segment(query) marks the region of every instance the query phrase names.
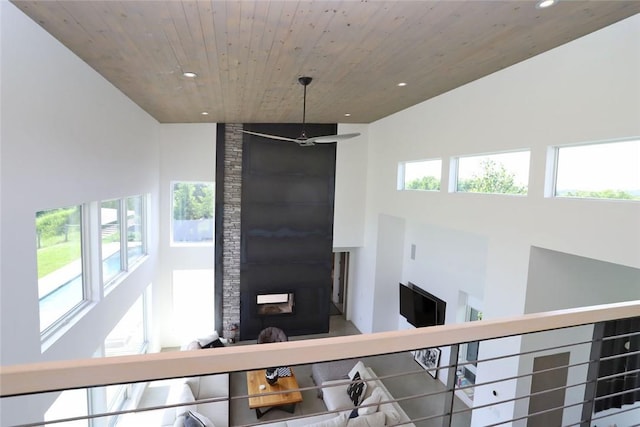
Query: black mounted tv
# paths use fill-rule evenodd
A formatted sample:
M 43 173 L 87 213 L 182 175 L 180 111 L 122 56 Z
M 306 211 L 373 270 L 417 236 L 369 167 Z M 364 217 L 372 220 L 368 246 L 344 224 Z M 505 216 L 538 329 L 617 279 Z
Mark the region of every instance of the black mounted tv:
M 405 317 L 408 322 L 416 327 L 422 327 L 440 325 L 445 324 L 446 302 L 438 298 L 426 291 L 409 282 L 408 285 L 400 284 L 399 288 L 400 302 L 400 314 Z

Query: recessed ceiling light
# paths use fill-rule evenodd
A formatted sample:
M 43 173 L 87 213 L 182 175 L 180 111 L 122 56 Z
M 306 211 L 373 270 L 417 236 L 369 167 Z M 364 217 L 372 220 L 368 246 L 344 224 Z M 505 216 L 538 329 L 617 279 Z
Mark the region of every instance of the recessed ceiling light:
M 558 0 L 539 0 L 536 5 L 536 8 L 541 9 L 547 8 L 557 4 Z
M 401 82 L 397 84 L 397 86 L 402 87 L 406 86 L 408 84 L 404 82 Z
M 197 77 L 197 74 L 194 72 L 183 72 L 183 75 L 184 77 L 193 78 Z
M 350 117 L 352 115 L 349 113 L 345 113 L 346 118 L 347 117 Z
M 202 111 L 204 112 L 201 112 L 201 115 L 206 116 L 210 114 L 206 111 Z

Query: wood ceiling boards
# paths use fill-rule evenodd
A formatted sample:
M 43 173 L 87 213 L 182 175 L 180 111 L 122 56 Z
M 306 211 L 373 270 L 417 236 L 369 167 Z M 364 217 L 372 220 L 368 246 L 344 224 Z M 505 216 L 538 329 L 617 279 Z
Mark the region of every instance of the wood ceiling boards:
M 296 78 L 305 74 L 315 78 L 308 89 L 307 121 L 318 123 L 352 122 L 369 123 L 541 53 L 640 12 L 640 1 L 563 1 L 547 10 L 536 9 L 534 1 L 208 1 L 30 1 L 14 0 L 17 6 L 160 122 L 295 123 L 301 121 L 302 89 Z M 182 77 L 183 70 L 199 73 L 195 80 Z M 401 80 L 409 84 L 403 88 L 396 87 Z

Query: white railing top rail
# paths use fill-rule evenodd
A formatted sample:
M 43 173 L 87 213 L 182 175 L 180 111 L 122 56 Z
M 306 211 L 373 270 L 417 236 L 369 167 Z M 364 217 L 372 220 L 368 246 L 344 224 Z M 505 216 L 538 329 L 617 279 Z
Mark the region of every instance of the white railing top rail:
M 240 345 L 194 351 L 168 352 L 139 355 L 46 362 L 0 367 L 0 397 L 33 393 L 180 377 L 251 370 L 271 366 L 294 365 L 407 351 L 418 348 L 439 347 L 460 343 L 519 335 L 535 332 L 576 326 L 610 320 L 640 316 L 640 300 L 524 315 L 515 317 L 388 332 L 294 341 L 274 344 L 261 344 L 258 351 L 254 345 Z

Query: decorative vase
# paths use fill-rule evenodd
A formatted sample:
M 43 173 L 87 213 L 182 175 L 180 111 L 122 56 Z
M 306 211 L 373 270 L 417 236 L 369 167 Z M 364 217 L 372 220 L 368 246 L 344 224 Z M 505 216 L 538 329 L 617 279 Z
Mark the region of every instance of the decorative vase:
M 278 381 L 278 369 L 276 368 L 267 368 L 265 371 L 265 377 L 268 384 L 273 385 Z

